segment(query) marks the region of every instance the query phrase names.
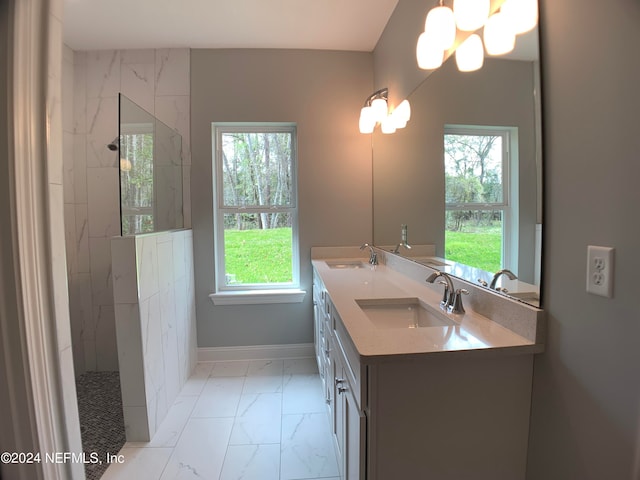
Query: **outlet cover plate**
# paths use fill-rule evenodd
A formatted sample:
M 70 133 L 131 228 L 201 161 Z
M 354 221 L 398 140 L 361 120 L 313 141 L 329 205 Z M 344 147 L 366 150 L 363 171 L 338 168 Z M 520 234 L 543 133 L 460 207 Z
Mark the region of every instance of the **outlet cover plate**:
M 613 294 L 614 255 L 614 248 L 589 245 L 587 253 L 587 267 L 586 288 L 587 292 L 609 298 L 612 298 Z

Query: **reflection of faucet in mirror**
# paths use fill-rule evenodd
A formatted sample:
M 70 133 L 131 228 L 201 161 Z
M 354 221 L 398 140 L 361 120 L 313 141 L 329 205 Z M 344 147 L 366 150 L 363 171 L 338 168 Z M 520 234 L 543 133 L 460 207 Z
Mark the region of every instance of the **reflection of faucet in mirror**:
M 495 273 L 489 286 L 489 288 L 494 290 L 498 290 L 496 287 L 497 281 L 502 274 L 506 275 L 510 280 L 514 280 L 518 278 L 517 277 L 514 273 L 507 269 L 503 269 Z M 502 291 L 506 293 L 506 289 L 502 288 L 499 290 Z
M 362 250 L 366 249 L 364 248 L 369 248 L 370 252 L 369 263 L 372 265 L 377 265 L 378 263 L 377 258 L 377 254 L 373 248 L 372 246 L 367 243 L 365 243 L 359 248 Z
M 401 227 L 401 239 L 400 243 L 398 243 L 392 253 L 399 253 L 399 250 L 401 246 L 409 250 L 412 248 L 408 243 L 408 239 L 407 226 L 406 224 L 402 224 Z

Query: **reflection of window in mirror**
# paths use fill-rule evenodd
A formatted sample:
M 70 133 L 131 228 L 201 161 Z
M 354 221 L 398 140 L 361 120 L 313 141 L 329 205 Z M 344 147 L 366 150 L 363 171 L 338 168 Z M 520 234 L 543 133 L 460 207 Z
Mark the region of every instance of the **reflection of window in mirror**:
M 152 127 L 150 124 L 146 133 L 144 126 L 137 126 L 138 133 L 122 133 L 121 138 L 120 160 L 121 168 L 120 176 L 121 188 L 121 203 L 122 235 L 154 232 L 154 213 L 153 209 L 154 189 L 154 172 L 153 168 L 154 138 Z
M 510 152 L 517 152 L 517 129 L 509 127 L 461 126 L 447 125 L 445 129 L 444 138 L 445 192 L 445 254 L 447 259 L 491 272 L 506 268 L 517 272 L 517 237 L 518 233 L 517 192 L 517 159 L 510 158 Z

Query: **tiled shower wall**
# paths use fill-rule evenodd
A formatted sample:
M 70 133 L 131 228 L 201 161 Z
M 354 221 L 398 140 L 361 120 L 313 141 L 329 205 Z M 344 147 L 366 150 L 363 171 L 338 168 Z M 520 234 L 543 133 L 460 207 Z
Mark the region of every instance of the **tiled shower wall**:
M 126 435 L 128 441 L 150 441 L 196 365 L 196 330 L 193 261 L 193 236 L 191 230 L 175 231 L 116 238 L 111 242 L 113 260 L 115 309 L 120 363 L 120 377 Z
M 188 49 L 122 50 L 76 52 L 65 46 L 63 54 L 64 208 L 70 307 L 74 361 L 76 376 L 88 370 L 118 370 L 112 282 L 110 238 L 120 235 L 118 174 L 119 158 L 118 153 L 108 150 L 107 146 L 118 134 L 118 94 L 122 93 L 160 120 L 180 133 L 183 138 L 183 190 L 185 227 L 191 226 L 190 203 L 190 53 Z

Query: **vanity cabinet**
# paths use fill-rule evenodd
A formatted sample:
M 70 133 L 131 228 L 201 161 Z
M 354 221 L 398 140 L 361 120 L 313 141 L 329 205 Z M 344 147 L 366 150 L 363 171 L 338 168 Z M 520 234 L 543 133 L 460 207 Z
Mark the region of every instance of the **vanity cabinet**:
M 451 480 L 470 478 L 477 480 L 524 480 L 525 476 L 533 366 L 533 354 L 526 350 L 503 348 L 494 350 L 484 348 L 409 355 L 361 355 L 321 279 L 317 274 L 314 278 L 316 345 L 318 360 L 324 384 L 340 472 L 342 480 L 385 480 L 397 478 Z M 458 326 L 440 327 L 442 335 L 463 335 Z
M 343 326 L 319 277 L 314 274 L 314 322 L 316 358 L 325 393 L 325 399 L 328 406 L 331 426 L 341 478 L 352 480 L 365 480 L 365 445 L 366 418 L 361 408 L 362 389 L 360 367 L 353 346 L 345 343 L 349 341 Z

